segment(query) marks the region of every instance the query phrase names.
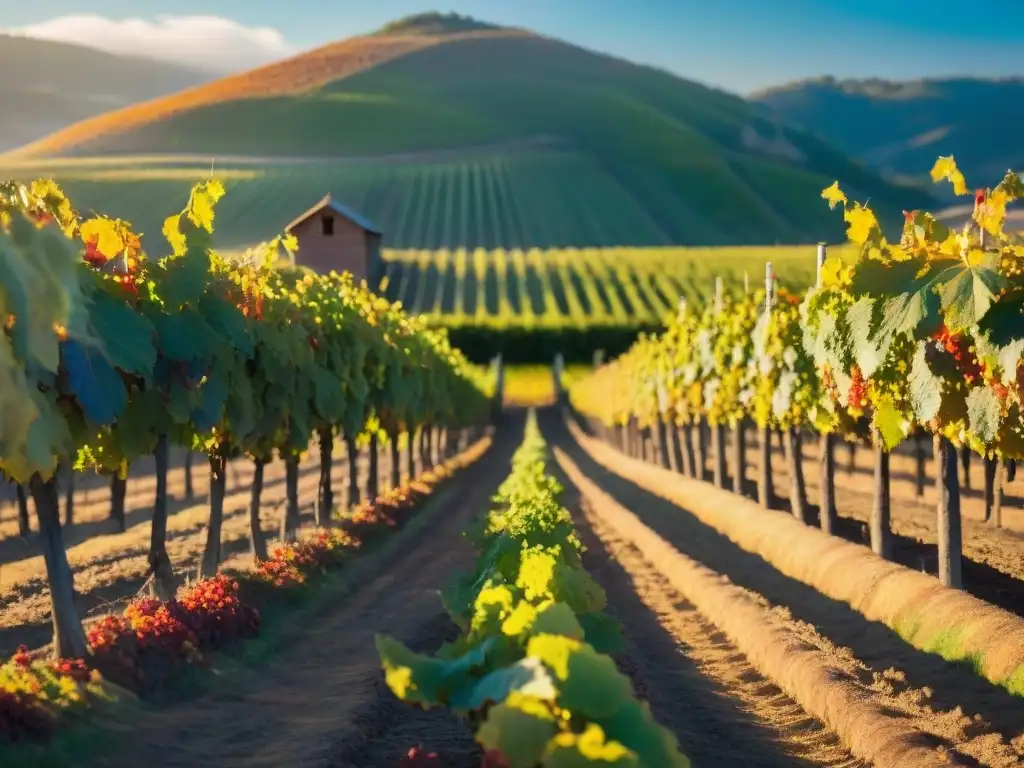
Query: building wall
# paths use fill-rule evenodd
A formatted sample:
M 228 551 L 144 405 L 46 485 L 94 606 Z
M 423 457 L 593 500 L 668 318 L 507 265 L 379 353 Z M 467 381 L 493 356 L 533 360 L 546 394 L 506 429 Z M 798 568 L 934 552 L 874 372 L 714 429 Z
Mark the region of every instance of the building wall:
M 298 241 L 298 250 L 296 254 L 296 263 L 310 268 L 324 275 L 332 270 L 339 272 L 348 271 L 352 273 L 357 282 L 362 279 L 369 279 L 370 259 L 367 250 L 367 239 L 365 231 L 353 223 L 329 211 L 325 211 L 295 226 L 291 231 Z M 334 221 L 333 235 L 327 236 L 323 234 L 321 221 L 324 216 L 331 216 Z

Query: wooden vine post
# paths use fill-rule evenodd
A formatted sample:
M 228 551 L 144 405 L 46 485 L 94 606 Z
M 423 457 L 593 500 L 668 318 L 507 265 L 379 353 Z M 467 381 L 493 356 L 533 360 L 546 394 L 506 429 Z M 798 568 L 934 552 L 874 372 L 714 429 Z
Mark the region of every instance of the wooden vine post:
M 835 501 L 835 434 L 831 432 L 825 432 L 821 435 L 820 446 L 819 471 L 819 486 L 820 490 L 819 509 L 819 522 L 821 530 L 827 534 L 835 533 L 838 516 Z M 817 248 L 816 271 L 816 286 L 819 290 L 822 286 L 822 272 L 827 253 L 827 247 L 825 243 L 819 243 Z
M 495 424 L 499 421 L 504 401 L 504 386 L 505 372 L 503 358 L 500 352 L 496 357 L 493 362 L 495 381 L 494 397 L 492 411 L 492 423 Z M 410 432 L 410 440 L 413 439 Z
M 766 509 L 772 509 L 774 495 L 771 459 L 771 445 L 772 429 L 770 425 L 765 425 L 760 430 L 760 461 L 758 481 L 758 495 L 761 506 Z M 765 268 L 765 313 L 770 313 L 773 305 L 775 278 L 771 262 L 767 262 Z
M 892 558 L 892 540 L 890 518 L 891 513 L 890 494 L 890 469 L 889 454 L 885 448 L 883 439 L 876 428 L 872 427 L 872 439 L 874 450 L 874 483 L 873 504 L 870 525 L 870 535 L 872 550 L 881 557 L 888 560 Z
M 938 546 L 938 563 L 939 579 L 944 586 L 955 588 L 962 588 L 962 535 L 957 450 L 949 439 L 937 433 L 934 437 L 938 497 L 937 512 Z
M 716 488 L 726 488 L 727 474 L 725 446 L 726 438 L 724 421 L 719 420 L 714 424 L 710 425 L 711 431 L 713 459 L 713 482 Z M 715 288 L 714 311 L 716 317 L 720 317 L 724 309 L 724 292 L 723 281 L 721 277 L 717 277 L 715 281 Z

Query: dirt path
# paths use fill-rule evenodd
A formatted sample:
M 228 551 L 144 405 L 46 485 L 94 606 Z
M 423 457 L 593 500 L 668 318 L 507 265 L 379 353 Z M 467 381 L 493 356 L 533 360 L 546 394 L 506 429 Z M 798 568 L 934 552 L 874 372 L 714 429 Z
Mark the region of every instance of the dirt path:
M 579 469 L 580 475 L 597 486 L 611 504 L 627 509 L 674 550 L 700 566 L 722 575 L 764 602 L 766 619 L 801 637 L 865 687 L 865 696 L 879 699 L 881 706 L 909 719 L 934 738 L 974 758 L 982 765 L 1003 766 L 1024 765 L 1024 702 L 981 679 L 967 668 L 949 664 L 936 656 L 917 651 L 885 627 L 868 621 L 855 611 L 784 575 L 760 558 L 745 551 L 657 493 L 647 478 L 626 479 L 611 454 L 599 461 L 571 438 L 559 421 L 545 421 L 545 436 Z M 602 548 L 613 553 L 643 598 L 666 611 L 661 624 L 682 627 L 691 608 L 684 600 L 677 609 L 670 608 L 671 593 L 656 575 L 669 573 L 667 565 L 649 561 L 647 549 L 641 554 L 597 529 Z M 785 714 L 777 716 L 735 686 L 727 690 L 741 708 L 766 721 L 770 741 L 785 742 L 785 750 L 807 745 L 806 753 L 789 753 L 812 764 L 833 764 L 822 747 L 832 748 L 805 720 L 810 746 L 787 735 Z M 787 713 L 799 723 L 798 714 L 784 705 L 774 712 Z M 701 644 L 692 640 L 685 652 L 699 654 Z M 708 655 L 709 676 L 714 677 L 713 656 Z M 664 673 L 655 666 L 653 676 L 659 682 Z M 742 677 L 742 655 L 735 659 Z M 701 748 L 698 732 L 696 748 Z
M 682 750 L 696 766 L 749 766 L 756 768 L 827 766 L 861 768 L 867 764 L 853 758 L 834 735 L 807 714 L 770 681 L 758 673 L 743 654 L 670 585 L 659 570 L 640 551 L 601 520 L 600 504 L 583 496 L 564 471 L 557 472 L 566 489 L 564 502 L 575 514 L 578 531 L 585 546 L 584 566 L 608 593 L 608 613 L 619 620 L 624 630 L 627 650 L 616 659 L 623 671 L 632 678 L 636 692 L 649 703 L 656 720 L 676 734 Z
M 511 456 L 521 437 L 522 418 L 514 419 L 500 431 L 488 455 L 452 480 L 422 533 L 406 536 L 387 559 L 367 560 L 365 577 L 354 596 L 337 602 L 266 668 L 200 698 L 167 707 L 122 724 L 110 724 L 104 737 L 117 741 L 116 753 L 96 757 L 87 764 L 95 766 L 149 765 L 170 767 L 217 766 L 390 766 L 418 742 L 440 742 L 453 767 L 474 765 L 479 761 L 470 734 L 448 714 L 418 712 L 397 703 L 384 686 L 373 637 L 377 633 L 388 633 L 418 649 L 433 650 L 454 631 L 436 593 L 457 570 L 471 565 L 473 554 L 460 535 L 471 516 L 484 512 L 492 494 L 509 471 Z

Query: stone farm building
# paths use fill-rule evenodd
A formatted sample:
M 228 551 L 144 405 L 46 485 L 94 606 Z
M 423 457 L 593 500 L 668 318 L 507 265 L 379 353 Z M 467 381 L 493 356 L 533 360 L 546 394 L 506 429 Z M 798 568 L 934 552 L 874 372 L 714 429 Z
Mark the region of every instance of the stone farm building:
M 322 274 L 347 271 L 352 273 L 357 283 L 364 279 L 373 288 L 381 275 L 382 265 L 381 249 L 382 233 L 375 225 L 357 212 L 337 201 L 328 193 L 323 199 L 288 225 L 286 231 L 295 236 L 298 242 L 296 263 Z

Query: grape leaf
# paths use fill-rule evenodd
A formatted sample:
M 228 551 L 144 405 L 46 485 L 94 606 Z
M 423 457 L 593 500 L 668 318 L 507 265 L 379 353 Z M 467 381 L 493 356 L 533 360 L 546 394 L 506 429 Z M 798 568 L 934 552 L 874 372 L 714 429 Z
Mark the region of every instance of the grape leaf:
M 29 428 L 22 451 L 5 452 L 3 464 L 5 474 L 16 482 L 27 483 L 36 472 L 44 479 L 51 478 L 56 470 L 59 457 L 68 455 L 72 447 L 71 435 L 66 418 L 58 406 L 52 394 L 33 390 L 31 397 L 37 413 Z
M 999 271 L 999 254 L 995 252 L 984 253 L 979 264 L 970 265 L 962 261 L 952 262 L 936 276 L 935 281 L 941 288 L 941 302 L 946 326 L 953 332 L 969 328 L 980 321 L 995 303 L 1000 292 L 1006 285 L 1006 281 Z
M 968 421 L 971 429 L 984 443 L 989 444 L 993 443 L 999 434 L 1002 411 L 1001 403 L 993 390 L 986 386 L 973 388 L 967 398 Z
M 198 301 L 204 293 L 210 277 L 210 262 L 209 253 L 204 250 L 190 250 L 183 255 L 164 259 L 161 263 L 165 273 L 159 282 L 161 299 L 174 311 L 186 303 Z
M 890 451 L 905 439 L 904 420 L 902 416 L 888 397 L 883 397 L 875 406 L 873 417 L 873 423 L 882 439 L 885 450 Z
M 675 736 L 669 731 L 660 727 L 654 720 L 647 704 L 631 697 L 609 718 L 596 720 L 608 738 L 614 739 L 637 755 L 642 766 L 657 766 L 661 768 L 689 768 L 691 761 L 680 752 Z
M 614 654 L 621 652 L 624 647 L 624 640 L 620 623 L 615 619 L 603 613 L 597 612 L 582 613 L 577 617 L 584 632 L 585 641 L 599 653 Z
M 505 759 L 509 768 L 534 768 L 539 764 L 547 744 L 557 732 L 557 725 L 547 705 L 542 701 L 514 695 L 509 700 L 490 709 L 485 720 L 476 733 L 476 741 L 486 749 L 498 751 Z
M 455 660 L 442 660 L 413 652 L 397 640 L 379 634 L 376 638 L 376 644 L 385 672 L 385 679 L 388 686 L 396 696 L 404 701 L 426 705 L 438 704 L 447 701 L 451 694 L 467 687 L 474 680 L 474 671 L 485 664 L 488 651 L 493 643 L 489 639 Z
M 875 299 L 865 297 L 860 299 L 847 310 L 847 318 L 850 328 L 850 337 L 853 344 L 853 357 L 865 378 L 870 378 L 878 367 L 883 363 L 891 338 L 887 336 L 877 338 L 873 331 L 877 325 L 877 318 L 880 313 Z
M 487 704 L 504 702 L 514 691 L 538 700 L 553 701 L 557 698 L 558 692 L 550 673 L 539 659 L 528 657 L 522 659 L 511 665 L 491 672 L 466 689 L 453 693 L 448 703 L 452 709 L 467 711 L 481 711 Z
M 620 743 L 608 740 L 600 726 L 595 723 L 588 723 L 583 733 L 561 733 L 553 739 L 546 752 L 542 765 L 546 768 L 591 768 L 595 765 L 610 768 L 640 768 L 639 758 Z
M 254 352 L 254 345 L 252 336 L 249 331 L 245 315 L 235 306 L 214 296 L 206 295 L 199 301 L 199 309 L 211 329 L 240 356 L 244 358 L 251 358 Z
M 937 416 L 941 407 L 943 383 L 941 377 L 935 375 L 931 369 L 928 359 L 928 352 L 929 342 L 921 340 L 917 343 L 909 378 L 911 406 L 915 417 L 919 423 L 927 423 Z
M 151 376 L 156 361 L 157 351 L 154 342 L 155 330 L 151 322 L 142 314 L 136 311 L 123 300 L 100 290 L 94 294 L 89 315 L 92 328 L 101 341 L 112 364 L 124 372 L 147 378 Z
M 166 411 L 159 392 L 155 390 L 133 392 L 115 427 L 118 447 L 121 455 L 129 461 L 142 456 L 152 453 L 156 444 L 157 422 L 165 418 Z
M 528 643 L 527 656 L 540 658 L 561 683 L 561 691 L 558 702 L 560 706 L 588 718 L 607 717 L 613 714 L 625 699 L 631 696 L 630 680 L 620 673 L 610 657 L 597 654 L 592 647 L 565 637 L 553 635 L 535 635 Z
M 564 603 L 557 602 L 551 604 L 537 612 L 536 617 L 528 630 L 533 634 L 549 634 L 566 636 L 578 640 L 583 640 L 584 632 L 576 616 L 570 607 Z
M 127 391 L 123 380 L 103 353 L 96 347 L 86 346 L 74 339 L 68 339 L 62 342 L 62 358 L 70 393 L 74 395 L 88 420 L 97 425 L 111 425 L 127 404 Z
M 223 409 L 229 393 L 227 381 L 220 369 L 214 369 L 208 375 L 200 390 L 200 405 L 193 411 L 192 418 L 198 432 L 206 432 L 213 429 L 216 425 L 222 422 Z
M 210 328 L 196 311 L 182 311 L 171 314 L 158 314 L 152 320 L 158 334 L 161 355 L 171 361 L 186 362 L 203 359 L 213 353 Z
M 931 177 L 934 183 L 945 179 L 950 181 L 953 186 L 954 193 L 957 195 L 965 195 L 969 193 L 964 176 L 957 167 L 953 155 L 946 157 L 939 157 L 931 171 Z

